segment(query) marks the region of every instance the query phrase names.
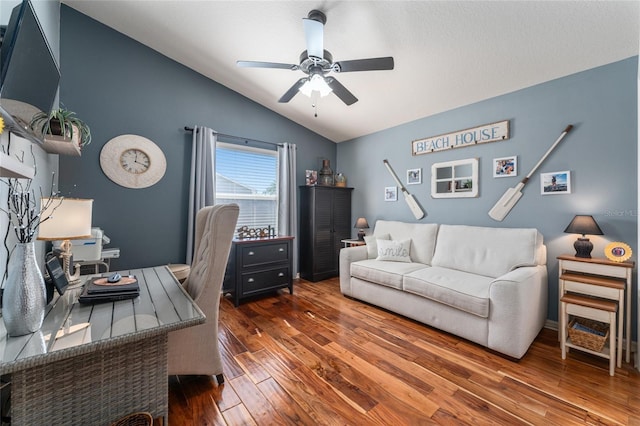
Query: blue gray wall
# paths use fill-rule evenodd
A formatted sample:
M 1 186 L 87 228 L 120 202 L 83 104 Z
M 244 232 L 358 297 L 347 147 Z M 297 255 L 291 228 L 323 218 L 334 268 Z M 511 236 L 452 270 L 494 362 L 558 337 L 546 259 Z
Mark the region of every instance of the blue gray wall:
M 304 169 L 319 169 L 322 158 L 330 158 L 333 169 L 345 172 L 353 192 L 353 219 L 364 215 L 373 226 L 376 219 L 415 220 L 401 198 L 394 203 L 383 201 L 383 187 L 395 185 L 381 162 L 386 157 L 404 180 L 408 168 L 423 168 L 423 184 L 408 187 L 428 212 L 422 222 L 449 223 L 510 227 L 537 227 L 544 235 L 549 251 L 549 319 L 557 320 L 557 254 L 571 253 L 574 236 L 562 232 L 575 214 L 593 214 L 606 235 L 591 238 L 595 245 L 594 254 L 601 255 L 608 241 L 625 241 L 636 251 L 637 222 L 637 58 L 632 58 L 443 113 L 336 145 L 113 30 L 63 5 L 61 12 L 61 102 L 91 124 L 94 142 L 83 150 L 82 158 L 60 157 L 60 187 L 65 195 L 95 198 L 93 225 L 102 227 L 122 251 L 122 258 L 113 264 L 117 269 L 183 261 L 185 248 L 187 185 L 190 134 L 183 132 L 183 125 L 205 125 L 224 133 L 276 142 L 292 142 L 298 144 L 298 182 L 304 183 Z M 136 190 L 122 188 L 108 180 L 100 170 L 98 159 L 101 147 L 113 137 L 128 133 L 138 134 L 154 140 L 163 150 L 169 163 L 165 177 L 152 188 Z M 507 141 L 412 157 L 410 147 L 412 140 L 502 120 L 510 120 L 511 138 Z M 430 194 L 430 168 L 432 163 L 474 157 L 480 158 L 479 197 L 472 199 L 431 199 Z M 507 188 L 517 185 L 569 123 L 576 126 L 527 184 L 523 198 L 503 222 L 494 222 L 486 213 Z M 571 170 L 572 194 L 540 196 L 539 172 Z M 492 158 L 518 155 L 519 171 L 517 178 L 492 178 Z
M 111 263 L 114 268 L 140 267 L 168 263 L 183 263 L 185 257 L 189 167 L 191 134 L 183 130 L 184 126 L 203 125 L 222 133 L 273 142 L 288 142 L 297 144 L 298 167 L 297 180 L 304 185 L 304 169 L 320 169 L 323 157 L 335 164 L 336 144 L 279 115 L 70 8 L 61 5 L 61 103 L 76 113 L 91 126 L 93 142 L 83 149 L 81 158 L 60 156 L 60 187 L 64 196 L 94 198 L 93 225 L 101 227 L 112 241 L 109 247 L 120 247 L 121 258 Z M 121 187 L 110 181 L 102 172 L 99 165 L 99 155 L 103 145 L 112 138 L 123 134 L 136 134 L 151 139 L 162 149 L 167 159 L 167 172 L 160 182 L 149 188 L 133 190 Z
M 549 288 L 549 318 L 557 321 L 557 255 L 574 252 L 572 245 L 577 236 L 562 233 L 575 214 L 592 214 L 606 235 L 591 238 L 595 245 L 593 256 L 602 256 L 607 242 L 620 241 L 628 243 L 636 254 L 637 212 L 637 56 L 615 63 L 548 82 L 339 144 L 337 169 L 344 171 L 353 187 L 353 221 L 360 216 L 366 217 L 371 225 L 378 219 L 416 221 L 400 195 L 397 202 L 384 202 L 383 187 L 396 185 L 381 161 L 386 158 L 405 182 L 407 169 L 422 168 L 423 184 L 406 186 L 428 213 L 420 222 L 509 227 L 536 227 L 544 235 L 548 250 Z M 479 194 L 478 198 L 434 199 L 430 196 L 431 164 L 440 162 L 479 157 Z M 510 140 L 415 156 L 411 156 L 411 141 L 503 120 L 510 120 Z M 529 172 L 569 123 L 575 127 L 536 172 L 524 189 L 524 196 L 503 222 L 495 222 L 487 213 L 508 187 L 514 186 Z M 565 195 L 540 195 L 540 172 L 571 171 L 572 193 Z M 518 155 L 518 177 L 492 178 L 492 159 L 511 155 Z

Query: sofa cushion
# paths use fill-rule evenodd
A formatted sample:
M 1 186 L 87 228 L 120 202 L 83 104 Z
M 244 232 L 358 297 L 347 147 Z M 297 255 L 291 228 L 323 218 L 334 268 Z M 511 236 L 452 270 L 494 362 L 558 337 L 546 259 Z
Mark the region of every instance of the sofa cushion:
M 377 240 L 378 252 L 377 260 L 404 262 L 411 262 L 410 253 L 411 243 L 410 239 L 400 241 L 379 239 L 381 240 Z
M 390 238 L 389 234 L 385 234 L 377 235 L 368 235 L 364 237 L 364 239 L 367 249 L 368 259 L 374 259 L 378 256 L 377 245 L 377 239 L 389 240 Z
M 456 225 L 441 225 L 438 232 L 437 243 L 431 265 L 438 266 L 495 278 L 522 266 L 536 266 L 539 261 L 539 253 L 542 249 L 542 236 L 536 229 L 518 228 L 497 228 Z
M 410 256 L 413 262 L 429 265 L 431 264 L 438 231 L 438 224 L 407 223 L 396 221 L 376 220 L 374 235 L 389 234 L 391 240 L 399 240 L 410 239 L 412 240 L 410 252 Z
M 403 280 L 404 275 L 429 266 L 417 263 L 410 263 L 386 261 L 380 261 L 373 259 L 366 260 L 359 261 L 351 264 L 351 276 L 374 283 L 402 290 Z
M 494 282 L 492 278 L 455 270 L 433 266 L 415 271 L 408 274 L 404 277 L 403 287 L 404 291 L 422 296 L 483 318 L 488 318 L 490 302 L 489 295 L 490 284 Z

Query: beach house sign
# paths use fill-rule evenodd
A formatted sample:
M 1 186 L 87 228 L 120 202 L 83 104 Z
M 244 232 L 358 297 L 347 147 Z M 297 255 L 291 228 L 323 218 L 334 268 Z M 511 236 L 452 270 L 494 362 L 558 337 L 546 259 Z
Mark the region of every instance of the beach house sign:
M 456 148 L 476 145 L 478 144 L 505 140 L 509 139 L 509 120 L 493 123 L 454 132 L 412 141 L 412 156 L 418 155 Z

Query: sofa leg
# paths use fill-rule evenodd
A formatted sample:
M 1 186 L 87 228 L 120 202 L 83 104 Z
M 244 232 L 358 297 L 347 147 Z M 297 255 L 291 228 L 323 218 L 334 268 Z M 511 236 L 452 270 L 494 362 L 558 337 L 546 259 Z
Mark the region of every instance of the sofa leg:
M 217 375 L 216 374 L 216 378 L 218 385 L 222 385 L 224 382 L 224 377 L 222 373 Z

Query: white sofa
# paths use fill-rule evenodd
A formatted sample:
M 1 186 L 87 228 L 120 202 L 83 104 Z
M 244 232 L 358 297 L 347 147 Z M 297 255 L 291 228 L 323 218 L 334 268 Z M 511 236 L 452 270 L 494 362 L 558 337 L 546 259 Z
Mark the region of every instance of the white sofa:
M 366 237 L 367 245 L 341 249 L 340 255 L 340 288 L 344 295 L 370 303 L 464 338 L 519 360 L 524 355 L 544 324 L 547 314 L 547 289 L 546 248 L 543 244 L 543 237 L 536 229 L 522 228 L 499 228 L 453 225 L 423 224 L 378 220 L 373 235 Z

